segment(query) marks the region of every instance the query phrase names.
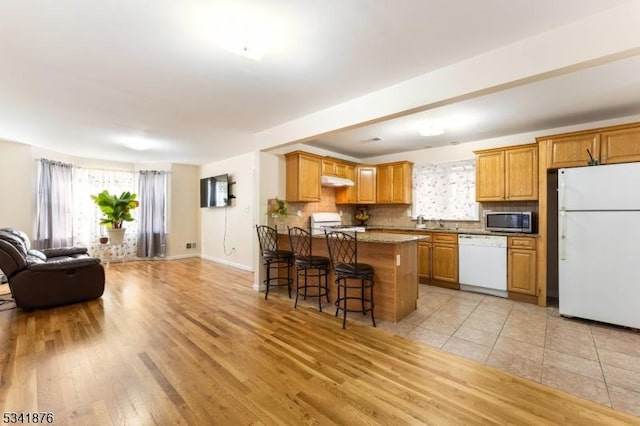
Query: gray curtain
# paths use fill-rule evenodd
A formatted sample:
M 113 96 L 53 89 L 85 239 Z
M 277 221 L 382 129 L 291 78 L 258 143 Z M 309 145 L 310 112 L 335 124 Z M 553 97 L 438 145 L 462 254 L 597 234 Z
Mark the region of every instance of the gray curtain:
M 44 159 L 38 159 L 36 207 L 36 225 L 35 248 L 42 248 L 63 247 L 72 245 L 73 232 L 72 225 L 72 165 Z
M 167 173 L 160 171 L 140 171 L 139 184 L 138 199 L 140 203 L 139 212 L 139 229 L 137 247 L 137 256 L 142 258 L 157 257 L 164 257 L 166 252 L 166 191 Z

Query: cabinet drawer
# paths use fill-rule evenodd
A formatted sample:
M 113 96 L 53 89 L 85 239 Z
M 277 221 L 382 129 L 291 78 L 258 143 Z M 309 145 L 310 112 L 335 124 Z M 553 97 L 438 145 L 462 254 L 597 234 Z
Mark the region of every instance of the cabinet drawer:
M 457 239 L 457 234 L 437 233 L 433 233 L 432 236 L 432 241 L 437 244 L 453 244 L 457 245 L 458 237 Z
M 511 248 L 529 249 L 534 250 L 536 249 L 536 239 L 532 237 L 508 237 L 508 247 Z

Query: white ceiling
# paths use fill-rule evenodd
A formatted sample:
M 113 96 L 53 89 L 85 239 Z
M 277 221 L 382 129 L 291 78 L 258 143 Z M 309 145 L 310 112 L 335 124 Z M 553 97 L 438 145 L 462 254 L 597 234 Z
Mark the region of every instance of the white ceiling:
M 626 0 L 455 0 L 307 0 L 214 1 L 174 0 L 61 0 L 54 2 L 30 0 L 3 0 L 0 7 L 0 138 L 80 156 L 135 162 L 171 162 L 201 164 L 254 150 L 254 134 L 291 120 L 602 11 L 621 4 Z M 450 131 L 439 137 L 418 139 L 413 119 L 409 117 L 316 139 L 313 144 L 352 156 L 366 157 L 455 141 L 460 142 L 639 113 L 639 58 L 631 58 L 422 113 L 432 117 L 448 117 L 461 112 L 477 120 L 475 125 L 464 131 Z M 258 13 L 260 21 L 274 22 L 280 39 L 259 63 L 220 49 L 211 39 L 219 17 L 230 4 L 247 6 L 243 13 Z M 141 153 L 124 147 L 125 141 L 135 137 L 150 138 L 152 148 Z M 383 136 L 383 143 L 361 144 L 360 140 Z

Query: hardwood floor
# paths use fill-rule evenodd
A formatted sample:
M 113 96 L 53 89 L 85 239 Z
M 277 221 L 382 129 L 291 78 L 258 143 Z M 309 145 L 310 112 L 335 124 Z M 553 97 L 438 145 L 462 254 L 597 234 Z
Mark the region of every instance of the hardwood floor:
M 58 425 L 160 424 L 332 424 L 640 424 L 640 419 L 474 362 L 352 321 L 342 331 L 341 320 L 329 312 L 319 313 L 312 302 L 294 310 L 292 301 L 282 293 L 271 293 L 267 301 L 251 288 L 253 274 L 199 259 L 171 261 L 112 263 L 107 269 L 107 288 L 103 298 L 87 303 L 27 313 L 17 309 L 0 312 L 0 404 L 4 412 L 52 412 Z

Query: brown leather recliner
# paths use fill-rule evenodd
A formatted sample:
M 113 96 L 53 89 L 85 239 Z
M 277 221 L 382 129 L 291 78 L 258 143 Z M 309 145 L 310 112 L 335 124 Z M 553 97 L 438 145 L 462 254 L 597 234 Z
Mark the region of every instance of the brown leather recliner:
M 77 247 L 57 248 L 39 250 L 31 249 L 29 239 L 24 232 L 10 228 L 1 228 L 0 233 L 0 268 L 7 277 L 11 292 L 17 306 L 23 309 L 43 308 L 80 302 L 100 297 L 104 293 L 105 275 L 100 259 L 88 255 L 86 248 Z

